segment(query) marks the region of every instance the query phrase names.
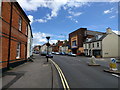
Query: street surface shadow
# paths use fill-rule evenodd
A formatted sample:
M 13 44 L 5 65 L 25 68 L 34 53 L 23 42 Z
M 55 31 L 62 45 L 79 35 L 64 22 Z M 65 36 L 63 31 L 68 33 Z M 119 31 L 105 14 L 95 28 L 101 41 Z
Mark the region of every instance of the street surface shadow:
M 3 73 L 2 77 L 4 78 L 6 76 L 15 76 L 15 78 L 14 78 L 8 83 L 2 87 L 2 90 L 6 90 L 19 79 L 23 76 L 26 71 L 21 71 L 17 72 L 7 72 Z M 3 79 L 2 82 L 4 82 Z

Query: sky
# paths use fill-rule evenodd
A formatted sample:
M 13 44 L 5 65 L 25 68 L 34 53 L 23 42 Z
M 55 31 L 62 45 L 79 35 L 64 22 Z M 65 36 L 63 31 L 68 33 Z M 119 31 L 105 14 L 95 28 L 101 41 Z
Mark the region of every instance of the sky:
M 46 38 L 44 37 L 49 36 L 50 36 L 50 43 L 56 43 L 58 39 L 59 40 L 63 40 L 68 39 L 68 34 L 80 28 L 86 28 L 89 30 L 96 31 L 105 32 L 107 27 L 110 27 L 113 31 L 117 32 L 118 28 L 118 0 L 103 0 L 101 3 L 101 0 L 100 0 L 97 2 L 96 2 L 93 0 L 84 0 L 84 3 L 83 0 L 23 0 L 17 0 L 20 5 L 23 9 L 29 18 L 31 22 L 31 24 L 33 35 L 33 45 L 41 45 L 47 42 Z

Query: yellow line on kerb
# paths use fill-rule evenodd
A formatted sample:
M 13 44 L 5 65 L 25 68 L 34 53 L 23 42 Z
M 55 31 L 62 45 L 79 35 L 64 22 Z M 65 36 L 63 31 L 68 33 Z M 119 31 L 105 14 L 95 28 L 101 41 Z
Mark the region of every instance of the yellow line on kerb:
M 64 90 L 68 89 L 69 90 L 70 90 L 70 88 L 64 75 L 61 69 L 60 68 L 53 60 L 49 59 L 54 65 L 58 71 L 59 74 L 61 79 Z

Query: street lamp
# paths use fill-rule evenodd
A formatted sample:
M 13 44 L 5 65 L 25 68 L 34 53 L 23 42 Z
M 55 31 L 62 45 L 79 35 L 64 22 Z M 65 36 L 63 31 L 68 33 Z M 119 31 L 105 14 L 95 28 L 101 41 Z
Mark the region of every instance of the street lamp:
M 48 61 L 48 56 L 49 52 L 48 49 L 50 45 L 49 40 L 50 38 L 50 36 L 48 36 L 45 38 L 49 41 L 45 44 L 47 45 L 47 63 Z

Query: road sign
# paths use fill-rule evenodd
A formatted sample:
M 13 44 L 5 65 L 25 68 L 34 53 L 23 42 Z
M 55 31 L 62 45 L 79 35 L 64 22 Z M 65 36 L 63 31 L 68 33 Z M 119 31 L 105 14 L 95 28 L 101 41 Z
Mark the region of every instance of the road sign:
M 111 70 L 117 70 L 116 59 L 115 58 L 111 58 L 111 62 L 110 62 L 109 66 Z
M 115 58 L 111 58 L 111 61 L 112 63 L 116 63 L 116 59 Z

